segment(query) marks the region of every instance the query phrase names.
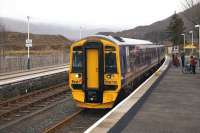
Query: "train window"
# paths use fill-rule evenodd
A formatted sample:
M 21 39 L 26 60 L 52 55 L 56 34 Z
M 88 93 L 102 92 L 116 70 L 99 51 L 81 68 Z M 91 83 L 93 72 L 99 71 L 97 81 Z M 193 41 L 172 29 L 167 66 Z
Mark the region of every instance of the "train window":
M 115 48 L 110 46 L 106 46 L 105 53 L 105 73 L 117 73 L 116 56 Z
M 72 67 L 72 71 L 78 73 L 82 71 L 83 63 L 83 55 L 82 48 L 80 47 L 75 47 L 73 50 L 73 56 Z
M 124 42 L 123 38 L 116 36 L 114 36 L 112 37 L 121 42 Z
M 127 68 L 126 57 L 124 56 L 122 57 L 123 61 L 124 69 L 124 73 L 128 72 L 127 71 Z

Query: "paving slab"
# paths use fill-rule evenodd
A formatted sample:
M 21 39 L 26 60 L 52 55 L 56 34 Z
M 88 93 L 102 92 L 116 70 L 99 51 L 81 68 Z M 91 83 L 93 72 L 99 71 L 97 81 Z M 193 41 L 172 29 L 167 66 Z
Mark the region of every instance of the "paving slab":
M 152 89 L 151 93 L 140 107 L 137 112 L 132 115 L 126 123 L 124 128 L 118 132 L 129 133 L 185 133 L 200 133 L 200 71 L 198 70 L 196 75 L 190 74 L 185 74 L 181 72 L 181 68 L 177 68 L 172 65 L 163 77 Z

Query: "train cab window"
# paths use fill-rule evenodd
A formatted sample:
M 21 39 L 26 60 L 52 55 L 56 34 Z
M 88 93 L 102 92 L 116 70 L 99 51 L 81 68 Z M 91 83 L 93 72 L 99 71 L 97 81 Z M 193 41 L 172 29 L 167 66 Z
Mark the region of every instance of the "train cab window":
M 82 72 L 83 66 L 83 54 L 82 47 L 74 47 L 73 50 L 73 55 L 72 59 L 73 57 L 72 62 L 72 71 L 76 73 L 78 73 Z
M 106 46 L 105 51 L 105 73 L 117 73 L 116 56 L 116 52 L 114 47 L 110 46 Z

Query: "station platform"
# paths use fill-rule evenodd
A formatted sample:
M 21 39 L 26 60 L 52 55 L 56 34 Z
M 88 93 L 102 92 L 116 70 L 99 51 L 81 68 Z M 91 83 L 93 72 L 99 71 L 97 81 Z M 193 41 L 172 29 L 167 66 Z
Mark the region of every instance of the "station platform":
M 171 66 L 168 71 L 162 79 L 152 89 L 151 93 L 137 112 L 133 114 L 129 120 L 127 120 L 125 126 L 121 129 L 121 132 L 128 133 L 134 133 L 132 132 L 139 133 L 159 133 L 163 132 L 176 133 L 183 133 L 200 132 L 200 74 L 198 70 L 196 75 L 190 74 L 183 74 L 180 69 L 175 67 Z
M 122 104 L 110 111 L 107 116 L 98 121 L 87 130 L 86 129 L 86 133 L 91 132 L 100 132 L 98 131 L 113 133 L 117 132 L 128 133 L 193 133 L 200 132 L 200 71 L 197 67 L 197 74 L 188 74 L 182 73 L 181 68 L 177 68 L 172 65 L 168 65 L 171 63 L 166 63 L 166 67 L 162 70 L 164 71 L 159 70 L 159 73 L 162 73 L 164 73 L 154 80 L 156 82 L 151 81 L 155 78 L 158 74 L 152 75 L 148 81 L 142 85 L 134 92 L 122 102 Z

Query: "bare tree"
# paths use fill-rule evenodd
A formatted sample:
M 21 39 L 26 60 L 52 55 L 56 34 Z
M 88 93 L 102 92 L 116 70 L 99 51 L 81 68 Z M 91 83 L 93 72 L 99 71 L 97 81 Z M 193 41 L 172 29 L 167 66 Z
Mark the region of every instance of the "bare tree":
M 182 4 L 184 9 L 188 11 L 186 11 L 185 10 L 184 15 L 188 20 L 189 21 L 194 25 L 196 24 L 200 24 L 200 0 L 184 0 L 184 2 Z

